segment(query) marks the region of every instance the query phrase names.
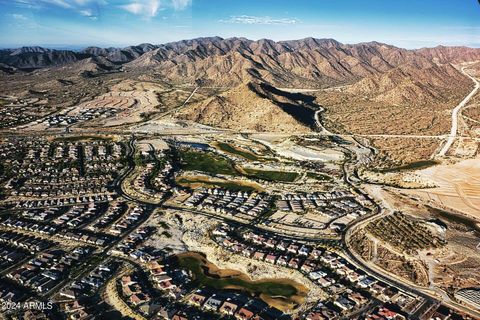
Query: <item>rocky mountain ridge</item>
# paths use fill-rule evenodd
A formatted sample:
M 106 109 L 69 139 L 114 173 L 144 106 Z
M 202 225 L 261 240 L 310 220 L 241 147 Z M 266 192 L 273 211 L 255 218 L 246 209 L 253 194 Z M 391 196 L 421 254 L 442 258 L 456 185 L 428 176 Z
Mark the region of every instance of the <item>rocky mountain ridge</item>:
M 343 44 L 333 39 L 308 38 L 288 41 L 277 41 L 262 39 L 255 41 L 243 38 L 231 38 L 209 37 L 186 40 L 158 45 L 144 44 L 122 48 L 108 48 L 88 47 L 81 51 L 56 50 L 34 47 L 0 50 L 0 70 L 4 75 L 41 68 L 61 68 L 75 74 L 90 76 L 120 70 L 137 74 L 144 74 L 171 83 L 187 83 L 205 86 L 235 87 L 245 83 L 264 83 L 275 87 L 304 88 L 325 88 L 344 87 L 346 93 L 374 101 L 396 105 L 410 103 L 425 105 L 449 99 L 468 90 L 472 83 L 452 65 L 480 59 L 480 49 L 461 47 L 440 47 L 409 50 L 377 42 Z

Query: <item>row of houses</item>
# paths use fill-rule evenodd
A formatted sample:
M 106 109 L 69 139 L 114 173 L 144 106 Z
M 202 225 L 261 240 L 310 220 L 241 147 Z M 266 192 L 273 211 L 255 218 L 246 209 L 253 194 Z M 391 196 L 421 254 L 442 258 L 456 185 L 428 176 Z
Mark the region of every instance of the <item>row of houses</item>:
M 97 232 L 102 231 L 112 224 L 116 220 L 124 214 L 128 208 L 128 206 L 124 201 L 120 201 L 110 205 L 106 212 L 103 215 L 96 219 L 91 223 L 86 226 L 85 225 L 85 229 L 93 232 Z
M 142 282 L 138 280 L 134 275 L 127 275 L 121 277 L 120 281 L 122 293 L 123 297 L 134 307 L 138 307 L 142 304 L 148 303 L 151 299 L 150 295 L 147 293 L 142 285 Z
M 46 295 L 51 290 L 59 284 L 68 274 L 70 269 L 75 265 L 82 261 L 87 255 L 93 251 L 91 248 L 83 247 L 78 247 L 69 252 L 58 249 L 54 249 L 41 253 L 24 264 L 14 270 L 9 272 L 6 276 L 21 285 L 29 288 L 37 292 L 42 295 Z
M 290 194 L 282 195 L 276 202 L 276 207 L 281 211 L 303 212 L 309 210 L 313 210 L 334 218 L 347 214 L 355 212 L 359 215 L 362 215 L 366 213 L 362 206 L 357 202 L 356 202 L 354 197 L 351 193 L 341 192 L 328 192 L 324 193 L 302 194 Z
M 112 248 L 109 253 L 113 255 L 124 257 L 142 262 L 147 262 L 157 258 L 152 252 L 147 252 L 143 247 L 142 249 L 142 245 L 154 232 L 156 228 L 148 226 L 138 228 L 124 239 Z
M 10 231 L 0 232 L 0 243 L 8 244 L 14 247 L 26 250 L 32 253 L 32 254 L 43 250 L 53 245 L 51 241 L 28 235 L 20 233 Z
M 29 255 L 26 250 L 24 250 L 6 245 L 2 244 L 0 244 L 0 270 L 5 270 L 24 259 Z
M 59 206 L 76 205 L 93 203 L 98 202 L 105 202 L 113 200 L 113 196 L 109 193 L 110 194 L 104 194 L 88 195 L 72 197 L 64 197 L 52 199 L 25 200 L 11 201 L 15 204 L 15 208 L 49 208 L 55 206 Z M 11 203 L 7 199 L 6 204 Z
M 86 296 L 90 296 L 96 293 L 99 288 L 105 284 L 107 280 L 111 277 L 118 268 L 120 263 L 113 261 L 109 261 L 101 264 L 96 267 L 85 276 L 78 280 L 74 281 L 70 284 L 62 289 L 59 293 L 60 299 L 66 299 L 77 300 L 81 298 Z
M 35 232 L 41 234 L 47 235 L 51 235 L 55 234 L 58 230 L 57 226 L 52 226 L 33 222 L 29 221 L 24 221 L 13 217 L 10 217 L 0 222 L 0 226 L 5 226 L 11 228 L 28 231 Z
M 164 197 L 166 193 L 170 191 L 171 187 L 169 180 L 169 178 L 172 172 L 173 168 L 171 164 L 167 162 L 161 169 L 155 168 L 158 164 L 155 162 L 148 162 L 143 169 L 143 171 L 136 176 L 132 182 L 132 184 L 136 192 L 138 192 L 146 197 L 154 199 L 158 201 Z
M 76 227 L 94 219 L 100 216 L 106 210 L 108 203 L 92 202 L 87 205 L 81 206 L 75 206 L 69 207 L 67 211 L 53 220 L 53 224 L 60 226 L 71 228 L 76 228 Z
M 50 111 L 49 107 L 43 104 L 28 102 L 21 100 L 16 101 L 16 102 L 3 105 L 0 111 L 0 128 L 12 128 L 23 125 L 36 120 L 42 114 Z
M 141 280 L 135 273 L 120 277 L 119 281 L 121 288 L 121 294 L 124 301 L 132 308 L 150 319 L 167 320 L 188 320 L 187 316 L 184 311 L 180 311 L 177 303 L 171 303 L 163 297 L 159 297 L 157 294 L 151 295 L 149 284 Z M 147 268 L 149 272 L 153 272 L 153 276 L 157 279 L 158 283 L 169 283 L 169 285 L 164 285 L 163 291 L 167 293 L 167 297 L 173 298 L 178 302 L 183 295 L 175 294 L 175 292 L 185 292 L 170 282 L 169 278 L 163 270 L 163 267 L 156 261 L 147 262 Z
M 0 301 L 1 303 L 7 305 L 5 304 L 11 303 L 16 304 L 26 300 L 28 297 L 26 294 L 17 288 L 5 282 L 1 281 L 0 282 Z
M 149 278 L 156 288 L 165 292 L 168 297 L 176 301 L 180 300 L 184 296 L 186 292 L 184 286 L 191 282 L 187 274 L 183 270 L 179 269 L 165 268 L 165 266 L 159 263 L 158 260 L 153 260 L 146 263 L 146 268 L 149 274 Z
M 256 217 L 270 210 L 272 202 L 270 197 L 258 194 L 245 192 L 231 192 L 228 190 L 216 189 L 200 189 L 195 191 L 189 198 L 185 200 L 183 204 L 188 207 L 193 207 L 199 210 L 203 210 L 225 214 L 229 214 L 234 216 L 239 215 L 250 217 Z
M 53 207 L 49 208 L 41 209 L 26 210 L 22 210 L 20 214 L 23 217 L 30 220 L 39 221 L 43 222 L 44 221 L 50 220 L 54 217 L 56 217 L 65 212 L 68 210 L 68 207 Z
M 141 206 L 136 206 L 128 210 L 127 214 L 123 215 L 121 219 L 117 220 L 114 224 L 113 223 L 107 231 L 107 233 L 115 236 L 119 236 L 124 234 L 140 221 L 146 213 L 146 209 Z
M 84 303 L 79 302 L 78 300 L 73 300 L 75 301 L 69 301 L 60 303 L 60 308 L 64 313 L 66 315 L 67 319 L 84 320 L 89 320 L 93 318 L 93 316 L 87 305 Z
M 209 312 L 213 312 L 222 316 L 239 320 L 252 320 L 289 319 L 290 317 L 279 310 L 268 306 L 267 304 L 262 301 L 244 296 L 245 295 L 217 292 L 211 290 L 203 289 L 199 289 L 187 296 L 186 298 L 188 303 Z
M 350 313 L 361 308 L 369 302 L 372 297 L 384 302 L 390 302 L 400 293 L 397 289 L 389 286 L 368 275 L 348 262 L 337 254 L 331 251 L 294 241 L 288 241 L 249 231 L 244 233 L 240 236 L 234 232 L 230 226 L 223 224 L 216 228 L 212 233 L 215 242 L 229 251 L 252 259 L 279 266 L 298 270 L 316 284 L 331 294 L 333 308 L 329 309 L 328 313 L 339 315 Z
M 83 197 L 92 197 L 91 202 L 101 200 L 97 198 L 101 196 L 105 199 L 112 196 L 109 190 L 114 178 L 125 165 L 120 159 L 124 156 L 124 151 L 120 144 L 110 141 L 97 142 L 49 141 L 45 139 L 30 138 L 17 140 L 16 148 L 6 148 L 5 153 L 0 155 L 1 160 L 5 159 L 5 163 L 12 175 L 5 185 L 6 193 L 12 201 L 18 200 L 20 207 L 27 208 L 54 205 L 60 205 L 85 203 Z M 29 202 L 22 201 L 24 197 L 45 199 L 33 199 Z M 32 204 L 31 201 L 44 201 Z
M 111 236 L 104 234 L 94 233 L 96 234 L 87 233 L 86 231 L 78 230 L 65 230 L 62 232 L 57 234 L 57 236 L 70 240 L 74 241 L 78 241 L 98 246 L 104 246 L 112 240 Z
M 50 116 L 46 118 L 43 122 L 50 127 L 62 127 L 99 118 L 105 118 L 110 117 L 114 115 L 118 112 L 118 109 L 109 107 L 101 107 L 97 108 L 92 108 L 82 109 L 77 115 L 59 114 L 55 114 Z

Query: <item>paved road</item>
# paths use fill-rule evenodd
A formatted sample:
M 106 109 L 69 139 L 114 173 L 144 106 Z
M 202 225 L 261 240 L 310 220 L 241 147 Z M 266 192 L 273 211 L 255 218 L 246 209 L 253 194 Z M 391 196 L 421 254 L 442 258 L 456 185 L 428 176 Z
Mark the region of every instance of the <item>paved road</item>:
M 454 309 L 460 310 L 479 318 L 480 313 L 457 303 L 451 300 L 445 292 L 437 288 L 433 290 L 410 284 L 405 282 L 382 269 L 366 261 L 356 252 L 349 246 L 350 238 L 354 231 L 365 226 L 370 222 L 394 211 L 394 208 L 386 208 L 388 212 L 385 212 L 383 207 L 368 194 L 354 183 L 350 180 L 350 176 L 356 170 L 353 168 L 347 169 L 347 163 L 357 164 L 356 159 L 350 156 L 348 157 L 343 166 L 344 179 L 345 183 L 349 185 L 359 193 L 363 194 L 368 200 L 369 198 L 374 206 L 374 211 L 370 214 L 359 218 L 346 227 L 342 235 L 342 243 L 344 246 L 344 252 L 350 262 L 376 278 L 392 286 L 400 289 L 408 293 L 413 294 L 424 299 L 424 300 L 412 314 L 412 319 L 418 319 L 428 310 L 435 305 L 439 303 L 439 300 L 444 304 Z
M 198 85 L 191 93 L 181 106 L 182 107 L 186 105 L 196 92 L 199 88 Z
M 444 156 L 450 148 L 454 141 L 457 136 L 458 126 L 458 114 L 460 111 L 469 101 L 477 92 L 480 87 L 480 82 L 476 79 L 465 72 L 465 67 L 462 67 L 461 71 L 472 80 L 475 84 L 474 89 L 453 109 L 452 116 L 452 121 L 451 130 L 449 135 L 447 141 L 440 151 L 438 156 Z
M 347 168 L 347 163 L 354 161 L 356 160 L 350 155 L 345 162 L 343 166 L 343 170 L 344 182 L 371 201 L 374 207 L 372 213 L 356 219 L 353 223 L 349 224 L 342 234 L 342 243 L 344 246 L 344 253 L 349 261 L 357 267 L 387 284 L 397 288 L 407 293 L 413 294 L 425 299 L 424 304 L 432 305 L 436 301 L 426 294 L 409 286 L 409 285 L 394 278 L 384 272 L 379 272 L 379 270 L 374 269 L 361 258 L 349 245 L 350 237 L 353 233 L 353 231 L 358 229 L 381 216 L 383 214 L 382 209 L 379 204 L 370 197 L 370 195 L 359 188 L 350 180 L 350 174 L 351 174 Z M 414 315 L 416 320 L 419 315 Z
M 344 251 L 350 261 L 354 263 L 356 266 L 384 282 L 400 289 L 405 292 L 414 294 L 425 299 L 425 302 L 413 313 L 414 319 L 418 319 L 421 315 L 421 313 L 426 311 L 431 306 L 441 300 L 441 303 L 454 309 L 459 310 L 476 317 L 480 317 L 480 313 L 470 308 L 466 307 L 451 300 L 443 290 L 436 288 L 433 290 L 419 286 L 407 283 L 398 279 L 381 268 L 367 262 L 354 250 L 350 246 L 350 236 L 357 230 L 368 224 L 370 222 L 382 216 L 383 212 L 381 207 L 377 206 L 373 214 L 359 218 L 349 225 L 342 235 L 342 242 L 344 245 L 345 250 Z
M 285 133 L 272 132 L 223 129 L 213 128 L 215 129 L 201 131 L 201 129 L 193 128 L 192 130 L 184 129 L 178 129 L 178 131 L 169 130 L 165 132 L 154 132 L 146 130 L 139 130 L 134 127 L 132 129 L 126 128 L 109 129 L 103 128 L 75 129 L 68 132 L 56 130 L 30 131 L 18 131 L 11 129 L 0 129 L 0 136 L 7 138 L 29 137 L 34 136 L 38 137 L 45 136 L 53 136 L 64 137 L 84 135 L 110 135 L 127 136 L 133 134 L 146 135 L 157 137 L 167 137 L 201 135 L 207 136 L 225 134 L 265 134 L 285 136 Z M 436 139 L 441 140 L 450 137 L 446 134 L 440 135 L 402 134 L 341 134 L 331 133 L 326 131 L 314 133 L 316 132 L 298 134 L 290 134 L 290 136 L 335 136 L 343 138 L 383 138 L 428 139 Z M 480 142 L 480 137 L 462 136 L 457 135 L 455 138 L 460 139 L 467 139 Z
M 426 305 L 429 305 L 435 301 L 431 295 L 415 287 L 413 287 L 392 277 L 384 272 L 373 268 L 364 261 L 347 245 L 345 251 L 350 260 L 372 275 L 405 291 L 413 293 L 427 300 Z M 464 99 L 460 105 L 455 108 L 452 114 L 452 132 L 454 132 L 454 135 L 450 134 L 449 139 L 461 138 L 457 136 L 457 121 L 459 111 L 470 99 L 476 92 L 480 86 L 479 82 L 471 76 L 467 75 L 474 81 L 476 85 L 474 90 Z M 317 135 L 328 135 L 344 137 L 395 137 L 426 138 L 443 139 L 447 137 L 446 135 L 433 136 L 421 135 L 339 135 L 330 133 L 328 132 L 317 133 Z M 129 143 L 128 157 L 130 158 L 129 168 L 115 181 L 114 185 L 119 192 L 125 197 L 121 189 L 121 182 L 131 171 L 133 167 L 131 158 L 135 149 L 135 140 L 133 136 Z M 356 223 L 348 228 L 343 236 L 344 243 L 348 242 L 352 230 L 379 216 L 375 213 L 374 215 L 362 218 L 356 221 Z M 300 235 L 297 237 L 292 237 L 292 239 L 307 241 L 330 241 L 325 239 L 306 239 Z M 349 173 L 345 172 L 345 182 L 349 184 L 359 192 L 363 194 L 349 179 Z M 119 134 L 116 132 L 98 130 L 98 133 Z M 175 136 L 175 134 L 155 134 L 155 136 Z M 78 135 L 78 132 L 69 132 L 64 136 L 74 135 Z M 177 135 L 188 135 L 192 133 L 182 132 Z M 11 131 L 7 133 L 14 135 L 20 133 Z M 195 92 L 197 87 L 187 99 L 186 103 Z M 30 135 L 35 134 L 34 132 L 29 132 L 25 135 Z M 54 132 L 46 133 L 41 133 L 42 134 L 50 135 Z M 318 113 L 315 119 L 319 122 Z M 131 201 L 141 202 L 130 198 Z M 224 217 L 220 220 L 229 220 Z M 210 216 L 210 218 L 220 218 L 218 217 Z M 163 208 L 168 208 L 168 206 L 163 206 Z M 378 208 L 378 213 L 380 212 L 380 208 Z M 453 121 L 454 116 L 456 121 Z M 453 127 L 455 122 L 455 129 Z M 212 134 L 210 131 L 208 134 Z M 126 135 L 125 131 L 123 134 Z
M 115 181 L 114 180 L 113 186 L 118 194 L 131 201 L 135 201 L 137 200 L 130 197 L 130 196 L 125 193 L 122 187 L 122 184 L 125 179 L 134 169 L 134 162 L 133 158 L 135 153 L 135 143 L 136 139 L 133 135 L 128 143 L 127 148 L 127 152 L 126 157 L 128 161 L 128 166 L 124 172 L 119 175 Z
M 317 110 L 314 115 L 315 120 L 316 124 L 316 125 L 320 130 L 321 128 L 321 134 L 325 134 L 330 135 L 333 134 L 325 128 L 321 121 L 320 117 L 321 113 L 325 111 L 325 110 L 322 106 L 321 109 Z

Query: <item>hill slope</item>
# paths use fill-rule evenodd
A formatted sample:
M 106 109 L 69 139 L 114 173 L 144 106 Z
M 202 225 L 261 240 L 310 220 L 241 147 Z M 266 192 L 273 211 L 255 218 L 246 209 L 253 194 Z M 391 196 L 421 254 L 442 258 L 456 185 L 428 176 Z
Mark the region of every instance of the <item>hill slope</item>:
M 405 64 L 381 74 L 367 77 L 348 87 L 346 91 L 348 94 L 360 95 L 365 97 L 372 101 L 387 103 L 393 105 L 425 105 L 437 103 L 446 103 L 463 91 L 472 86 L 472 83 L 450 64 L 438 65 L 431 63 L 429 67 L 419 68 L 410 64 Z
M 20 69 L 36 69 L 64 65 L 76 62 L 83 59 L 88 58 L 88 55 L 67 50 L 59 50 L 47 49 L 39 47 L 23 47 L 16 49 L 8 49 L 0 50 L 0 63 Z
M 313 98 L 308 96 L 291 94 L 277 89 L 266 84 L 251 83 L 240 85 L 228 91 L 187 107 L 179 116 L 182 119 L 186 119 L 212 126 L 238 130 L 250 130 L 264 132 L 292 132 L 299 133 L 308 132 L 314 129 L 314 109 Z
M 385 44 L 374 42 L 350 45 L 340 43 L 332 39 L 317 39 L 311 38 L 289 41 L 275 41 L 264 39 L 253 41 L 242 38 L 224 39 L 217 37 L 182 41 L 158 46 L 125 65 L 129 70 L 147 69 L 152 70 L 173 82 L 197 81 L 204 84 L 230 86 L 249 81 L 261 81 L 277 86 L 320 88 L 354 83 L 364 78 L 377 76 L 403 66 L 410 66 L 420 70 L 430 69 L 435 64 L 446 64 L 467 61 L 480 56 L 480 49 L 475 49 L 456 47 L 446 47 L 418 50 L 408 50 Z
M 184 110 L 184 117 L 216 126 L 264 131 L 300 131 L 313 129 L 311 110 L 292 96 L 278 91 L 274 87 L 332 89 L 318 91 L 314 93 L 326 110 L 322 117 L 328 121 L 331 129 L 335 128 L 343 132 L 409 132 L 440 133 L 448 131 L 449 121 L 448 112 L 468 93 L 473 84 L 451 64 L 480 60 L 480 49 L 460 47 L 441 47 L 413 50 L 408 50 L 376 42 L 353 44 L 343 44 L 332 39 L 307 38 L 298 40 L 276 42 L 266 39 L 254 41 L 243 38 L 228 38 L 210 37 L 175 42 L 158 45 L 144 44 L 122 48 L 103 48 L 91 47 L 79 52 L 54 50 L 35 47 L 0 50 L 0 73 L 7 83 L 20 71 L 38 68 L 51 68 L 52 77 L 61 78 L 84 76 L 82 82 L 94 76 L 100 82 L 105 75 L 122 78 L 136 79 L 146 75 L 151 80 L 171 84 L 196 84 L 202 86 L 237 88 L 212 97 Z M 70 71 L 57 77 L 57 72 Z

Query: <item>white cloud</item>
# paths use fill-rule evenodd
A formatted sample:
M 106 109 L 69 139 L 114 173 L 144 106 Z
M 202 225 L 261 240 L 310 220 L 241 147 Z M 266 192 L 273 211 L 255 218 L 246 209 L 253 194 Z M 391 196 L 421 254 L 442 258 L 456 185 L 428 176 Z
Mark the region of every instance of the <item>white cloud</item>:
M 14 13 L 13 14 L 9 14 L 9 15 L 13 20 L 13 24 L 10 24 L 13 26 L 17 28 L 28 29 L 36 28 L 39 26 L 38 25 L 34 20 L 29 17 L 22 14 Z
M 74 0 L 75 3 L 81 6 L 83 6 L 93 1 L 89 0 Z
M 12 17 L 17 20 L 27 20 L 27 17 L 21 14 L 11 14 Z
M 65 9 L 76 10 L 81 13 L 81 11 L 86 10 L 91 10 L 96 7 L 97 11 L 99 6 L 105 6 L 109 3 L 105 0 L 14 0 L 17 4 L 31 8 L 39 9 L 42 8 L 55 7 L 59 7 Z
M 174 10 L 178 11 L 183 10 L 191 5 L 192 1 L 193 0 L 172 0 L 172 5 L 174 9 Z
M 176 11 L 184 10 L 192 5 L 192 0 L 169 0 L 165 2 L 158 0 L 134 0 L 127 4 L 119 6 L 123 9 L 131 13 L 136 15 L 140 15 L 148 19 L 157 16 L 158 12 L 166 9 L 171 8 Z
M 151 18 L 157 15 L 158 12 L 160 8 L 160 1 L 158 0 L 138 0 L 133 2 L 126 5 L 120 6 L 123 9 L 129 12 L 137 15 L 141 15 L 147 18 Z
M 143 5 L 139 3 L 132 3 L 130 4 L 121 6 L 121 8 L 122 8 L 127 11 L 134 14 L 139 14 L 141 13 L 143 9 Z
M 104 5 L 108 4 L 106 0 L 40 0 L 36 2 L 42 2 L 44 3 L 56 5 L 61 7 L 68 8 L 82 7 L 90 5 Z
M 31 0 L 14 0 L 14 1 L 17 5 L 26 7 L 30 9 L 37 9 L 41 7 L 36 3 L 35 3 Z
M 80 15 L 87 17 L 89 17 L 93 16 L 93 13 L 91 9 L 83 9 L 85 10 L 81 10 L 79 11 Z
M 97 20 L 98 18 L 96 14 L 94 14 L 93 10 L 88 8 L 86 9 L 80 10 L 79 13 L 82 16 L 87 17 L 92 20 Z
M 46 5 L 51 5 L 58 6 L 64 8 L 72 8 L 71 0 L 15 0 L 16 3 L 22 5 L 26 5 L 33 8 L 40 8 Z
M 72 8 L 73 6 L 71 2 L 72 1 L 62 0 L 41 0 L 41 2 L 58 6 L 65 8 Z
M 272 18 L 268 16 L 258 16 L 241 15 L 237 16 L 231 16 L 227 19 L 218 20 L 223 23 L 249 24 L 270 25 L 284 25 L 297 24 L 302 22 L 298 19 L 292 18 Z

